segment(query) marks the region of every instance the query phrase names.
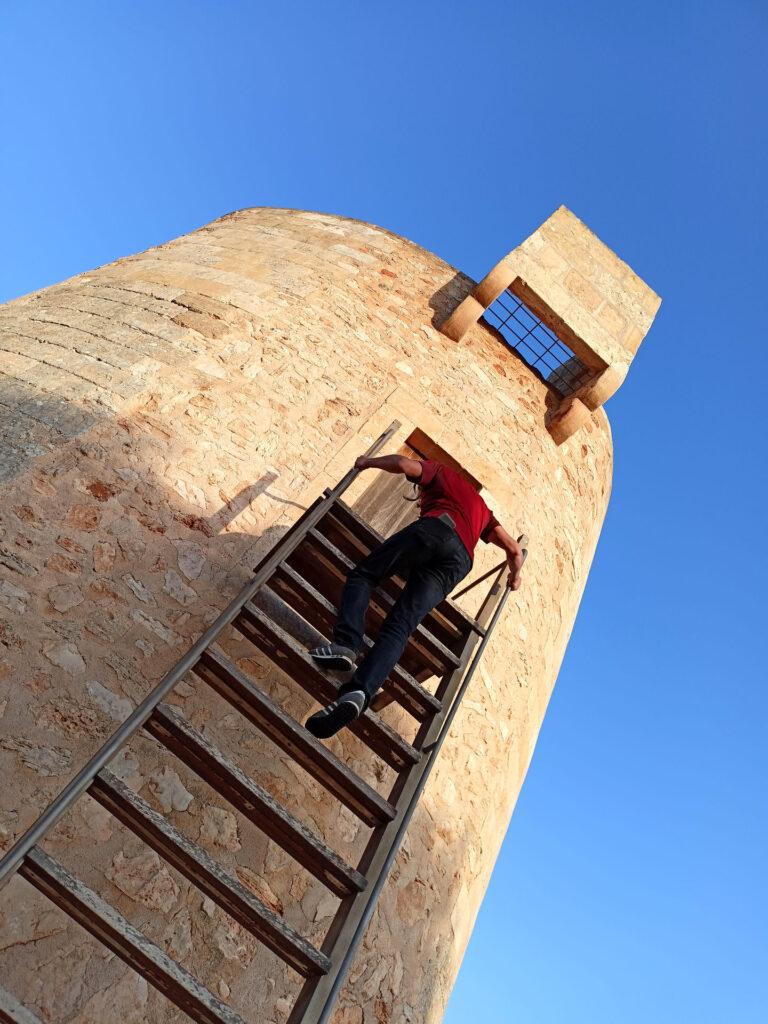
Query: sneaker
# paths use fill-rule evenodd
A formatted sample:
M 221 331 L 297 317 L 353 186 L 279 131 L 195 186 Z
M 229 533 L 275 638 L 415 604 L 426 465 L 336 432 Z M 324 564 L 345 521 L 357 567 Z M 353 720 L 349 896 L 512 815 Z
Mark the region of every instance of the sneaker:
M 365 694 L 360 690 L 354 690 L 343 694 L 325 708 L 315 713 L 306 721 L 306 729 L 317 738 L 324 739 L 335 735 L 339 730 L 359 717 L 365 706 Z
M 355 651 L 338 644 L 333 643 L 317 647 L 310 650 L 309 654 L 315 662 L 323 668 L 341 671 L 351 671 L 355 666 L 357 655 Z

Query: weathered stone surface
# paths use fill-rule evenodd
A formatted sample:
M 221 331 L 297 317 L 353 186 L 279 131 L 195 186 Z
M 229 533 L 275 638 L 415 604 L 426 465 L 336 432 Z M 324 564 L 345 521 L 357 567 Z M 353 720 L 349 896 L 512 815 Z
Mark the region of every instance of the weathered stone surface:
M 177 884 L 155 853 L 151 851 L 128 859 L 121 850 L 113 859 L 112 863 L 105 873 L 107 878 L 119 889 L 132 899 L 143 903 L 149 907 L 166 912 L 170 911 L 177 902 L 180 890 Z
M 64 920 L 59 913 L 53 910 L 46 911 L 40 914 L 32 903 L 15 902 L 4 923 L 3 933 L 0 937 L 0 951 L 4 951 L 18 944 L 29 942 L 36 943 L 64 931 L 66 926 Z
M 36 567 L 32 565 L 13 551 L 3 545 L 0 545 L 0 565 L 22 576 L 30 577 L 34 577 L 38 571 Z
M 174 811 L 187 811 L 194 798 L 192 794 L 185 788 L 178 774 L 166 766 L 161 770 L 150 775 L 148 782 L 149 787 L 163 811 L 167 813 Z
M 148 604 L 153 604 L 155 603 L 151 592 L 141 581 L 137 580 L 129 573 L 122 577 L 124 582 L 138 599 L 143 603 Z
M 37 715 L 37 723 L 45 729 L 72 737 L 96 736 L 99 731 L 99 717 L 96 712 L 65 696 L 59 696 L 55 702 L 46 703 L 40 706 Z
M 128 748 L 124 747 L 109 763 L 109 770 L 122 781 L 133 788 L 138 791 L 144 783 L 144 778 L 139 769 L 139 763 L 137 758 L 131 754 Z
M 180 571 L 190 580 L 199 578 L 205 563 L 205 552 L 201 546 L 191 541 L 187 541 L 179 540 L 174 542 L 177 550 L 178 566 Z
M 168 594 L 181 605 L 188 605 L 194 602 L 197 598 L 196 592 L 190 587 L 184 583 L 179 574 L 174 570 L 167 570 L 165 574 L 164 590 Z
M 130 972 L 123 977 L 117 984 L 94 994 L 88 1001 L 83 1009 L 76 1017 L 71 1019 L 71 1024 L 105 1024 L 113 1021 L 120 1024 L 146 1024 L 147 1020 L 146 1012 L 149 990 L 146 980 Z
M 66 774 L 72 761 L 72 751 L 66 748 L 56 746 L 38 745 L 24 739 L 5 736 L 0 739 L 0 745 L 3 749 L 17 753 L 22 764 L 42 776 L 60 776 Z
M 112 836 L 114 831 L 114 820 L 109 812 L 89 796 L 87 795 L 76 803 L 76 812 L 85 827 L 90 838 L 97 843 L 107 842 Z
M 62 613 L 65 613 L 83 603 L 84 599 L 82 592 L 78 586 L 64 584 L 51 589 L 48 594 L 48 598 L 53 608 Z
M 131 701 L 125 698 L 121 698 L 98 681 L 93 680 L 87 683 L 87 690 L 94 702 L 112 719 L 119 722 L 124 720 L 131 714 L 133 707 Z
M 83 567 L 79 562 L 72 558 L 65 557 L 59 553 L 55 553 L 50 556 L 46 563 L 46 568 L 52 572 L 59 573 L 70 576 L 76 577 L 82 575 Z
M 164 936 L 164 943 L 166 951 L 176 960 L 182 960 L 188 956 L 192 949 L 192 926 L 190 912 L 185 906 L 172 918 Z
M 200 840 L 208 849 L 212 846 L 231 851 L 236 851 L 240 849 L 240 843 L 236 817 L 232 813 L 223 808 L 209 805 L 203 809 L 202 822 L 200 828 Z
M 82 505 L 74 505 L 70 509 L 65 518 L 65 525 L 78 530 L 89 531 L 94 531 L 101 521 L 101 513 L 98 507 Z
M 30 596 L 29 592 L 13 584 L 9 580 L 0 579 L 0 604 L 16 614 L 21 615 L 25 613 Z
M 150 616 L 137 609 L 133 611 L 132 616 L 135 622 L 153 633 L 167 644 L 176 646 L 180 641 L 180 637 L 176 632 L 157 619 Z
M 50 662 L 67 673 L 73 675 L 79 675 L 85 671 L 85 662 L 78 648 L 73 642 L 63 641 L 45 641 L 42 647 L 42 653 Z
M 216 947 L 227 961 L 235 961 L 243 967 L 247 966 L 253 958 L 255 947 L 253 938 L 238 924 L 231 920 L 226 920 L 219 924 L 214 931 L 214 942 Z
M 110 572 L 114 564 L 116 552 L 115 546 L 108 542 L 98 542 L 93 547 L 93 564 L 95 573 L 106 573 Z

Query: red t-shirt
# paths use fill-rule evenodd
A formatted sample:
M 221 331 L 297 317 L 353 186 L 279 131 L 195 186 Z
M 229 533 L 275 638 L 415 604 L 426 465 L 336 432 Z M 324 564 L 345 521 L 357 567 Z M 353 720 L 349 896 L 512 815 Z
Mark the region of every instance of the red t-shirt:
M 426 460 L 421 463 L 422 473 L 420 480 L 420 517 L 438 516 L 446 512 L 453 518 L 458 535 L 472 558 L 478 539 L 486 541 L 491 530 L 500 524 L 473 486 L 454 470 L 433 460 Z

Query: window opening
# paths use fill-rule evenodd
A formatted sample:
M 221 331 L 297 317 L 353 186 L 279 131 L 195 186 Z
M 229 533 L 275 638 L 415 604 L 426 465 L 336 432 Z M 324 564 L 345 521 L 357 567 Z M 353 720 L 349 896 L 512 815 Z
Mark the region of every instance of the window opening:
M 564 398 L 573 394 L 593 377 L 593 371 L 581 361 L 569 347 L 563 342 L 510 289 L 506 289 L 484 312 L 483 319 L 500 334 L 506 343 L 517 352 L 526 363 L 547 384 Z

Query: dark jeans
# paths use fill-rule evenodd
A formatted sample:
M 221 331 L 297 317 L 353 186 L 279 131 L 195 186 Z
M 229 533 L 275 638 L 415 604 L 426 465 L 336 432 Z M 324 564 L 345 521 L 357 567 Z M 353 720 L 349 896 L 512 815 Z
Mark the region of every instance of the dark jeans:
M 358 666 L 354 676 L 342 690 L 362 689 L 370 700 L 399 660 L 411 635 L 425 616 L 444 599 L 471 568 L 472 561 L 464 545 L 452 527 L 435 517 L 425 517 L 414 522 L 387 539 L 350 572 L 343 591 L 337 623 L 333 636 L 335 642 L 359 652 L 362 648 L 365 616 L 373 590 L 385 578 L 397 574 L 406 578 L 406 585 L 382 625 L 375 643 Z

